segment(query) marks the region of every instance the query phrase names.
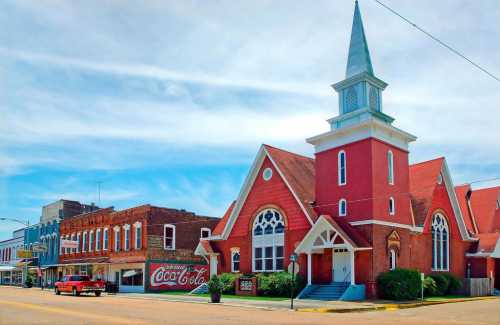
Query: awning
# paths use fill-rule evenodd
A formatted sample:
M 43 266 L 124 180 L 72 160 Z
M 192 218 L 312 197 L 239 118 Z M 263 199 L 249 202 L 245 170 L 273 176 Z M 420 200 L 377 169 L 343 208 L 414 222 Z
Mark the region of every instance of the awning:
M 7 271 L 12 271 L 16 269 L 16 267 L 15 266 L 5 265 L 1 265 L 0 268 L 0 272 Z
M 122 276 L 123 277 L 131 277 L 136 275 L 137 274 L 139 273 L 135 270 L 129 270 L 125 272 L 124 272 Z

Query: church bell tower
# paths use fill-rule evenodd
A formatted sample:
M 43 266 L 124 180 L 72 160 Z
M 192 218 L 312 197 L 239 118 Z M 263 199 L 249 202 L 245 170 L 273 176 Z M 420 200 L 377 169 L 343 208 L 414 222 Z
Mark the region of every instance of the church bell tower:
M 416 140 L 415 136 L 393 126 L 394 119 L 383 112 L 382 94 L 387 86 L 385 82 L 375 76 L 358 1 L 355 4 L 345 78 L 341 81 L 332 85 L 339 97 L 339 115 L 328 120 L 331 131 L 306 139 L 315 149 L 315 187 L 316 209 L 319 214 L 327 214 L 335 217 L 344 218 L 353 225 L 370 224 L 412 224 L 409 195 L 403 195 L 409 193 L 409 165 L 408 161 L 409 143 Z

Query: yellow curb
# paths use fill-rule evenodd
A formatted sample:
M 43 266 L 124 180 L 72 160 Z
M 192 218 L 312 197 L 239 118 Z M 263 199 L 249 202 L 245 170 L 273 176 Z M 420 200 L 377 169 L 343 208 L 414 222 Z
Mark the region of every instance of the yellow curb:
M 486 297 L 479 297 L 463 298 L 453 299 L 438 301 L 427 301 L 415 303 L 401 304 L 386 304 L 379 306 L 366 307 L 346 308 L 299 308 L 295 311 L 304 312 L 331 313 L 345 313 L 354 312 L 377 311 L 393 311 L 401 309 L 405 309 L 442 304 L 463 302 L 483 300 L 498 299 L 498 297 L 492 296 L 488 296 Z

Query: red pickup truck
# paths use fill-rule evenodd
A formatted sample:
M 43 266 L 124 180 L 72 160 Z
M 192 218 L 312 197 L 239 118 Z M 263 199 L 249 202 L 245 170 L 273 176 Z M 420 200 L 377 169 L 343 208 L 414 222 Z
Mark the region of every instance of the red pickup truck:
M 62 280 L 55 283 L 55 294 L 59 295 L 63 292 L 71 292 L 73 296 L 77 296 L 83 293 L 91 293 L 93 292 L 98 298 L 104 290 L 105 292 L 105 282 L 100 280 L 96 281 L 92 281 L 89 276 L 81 275 L 65 275 Z

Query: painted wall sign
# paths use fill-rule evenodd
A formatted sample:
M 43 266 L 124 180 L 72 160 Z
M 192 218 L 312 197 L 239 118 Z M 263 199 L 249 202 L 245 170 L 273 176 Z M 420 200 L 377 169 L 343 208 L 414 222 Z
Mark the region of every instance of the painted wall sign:
M 191 290 L 208 281 L 209 274 L 207 265 L 192 265 L 184 264 L 162 263 L 150 263 L 149 269 L 150 279 L 150 290 Z
M 77 249 L 79 245 L 79 243 L 78 241 L 66 240 L 61 240 L 61 247 L 64 248 Z

